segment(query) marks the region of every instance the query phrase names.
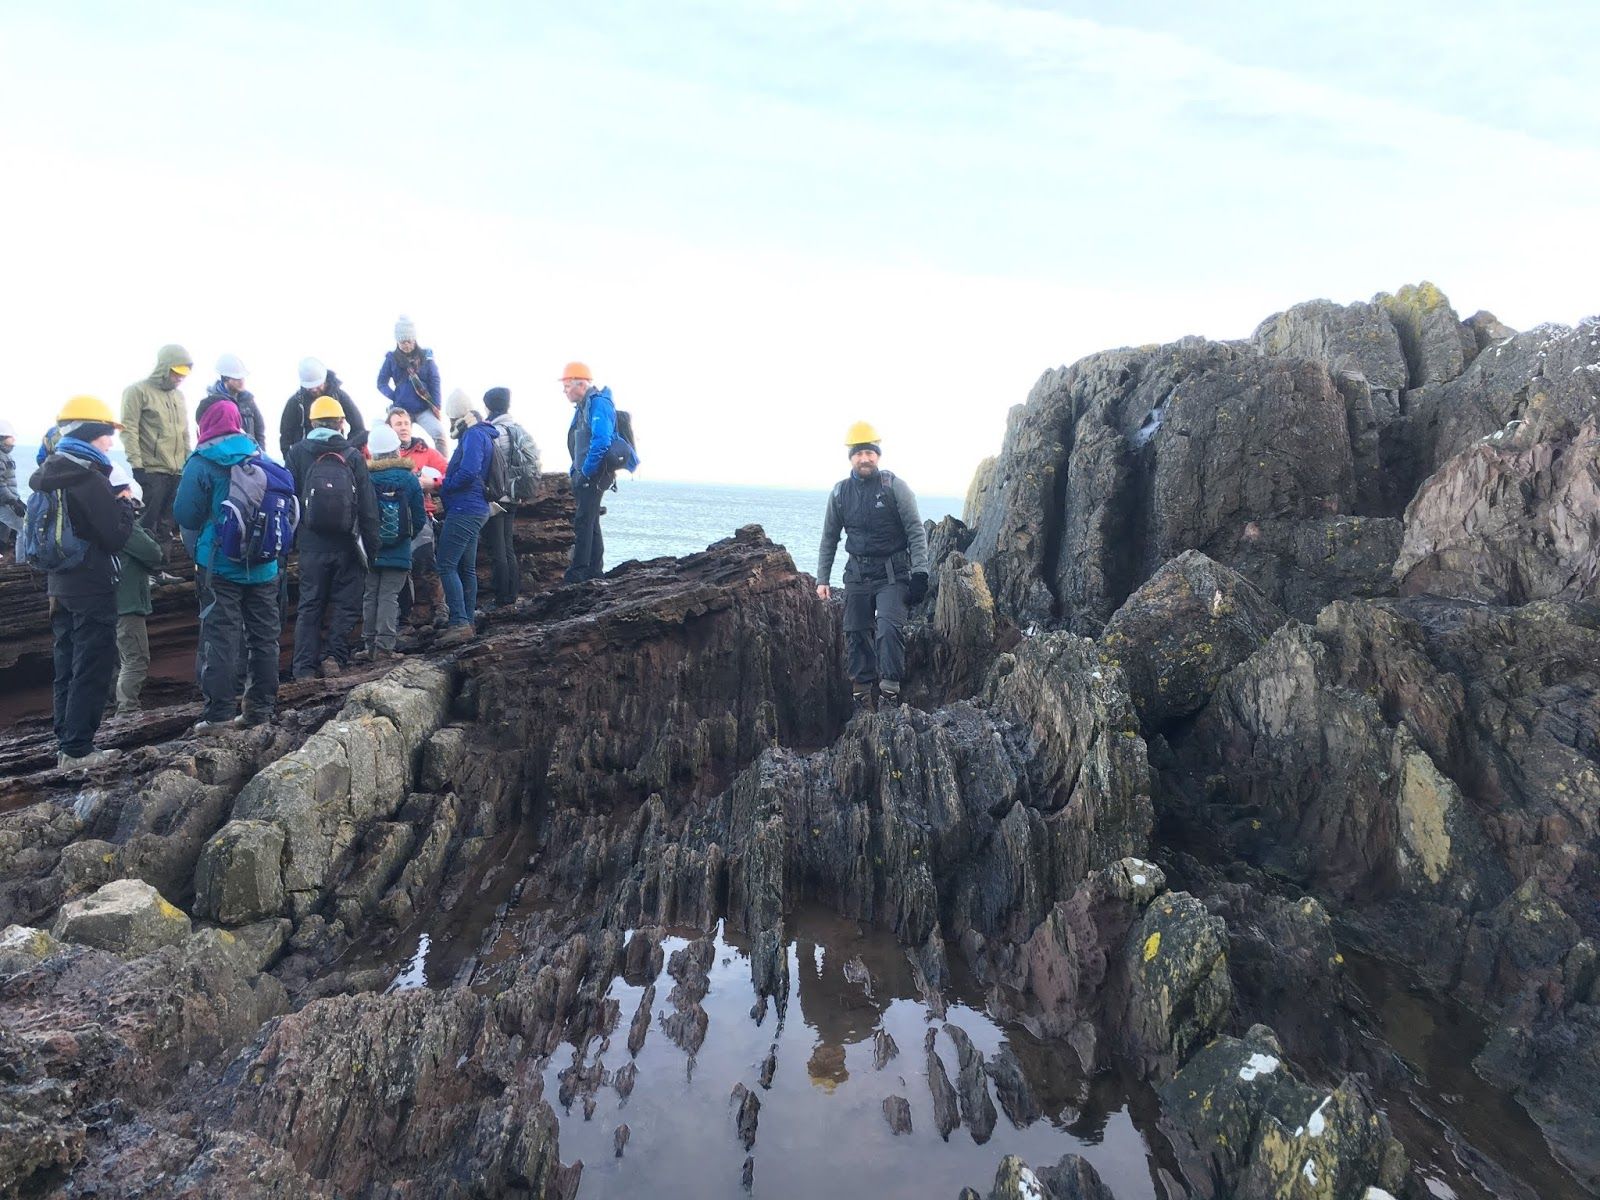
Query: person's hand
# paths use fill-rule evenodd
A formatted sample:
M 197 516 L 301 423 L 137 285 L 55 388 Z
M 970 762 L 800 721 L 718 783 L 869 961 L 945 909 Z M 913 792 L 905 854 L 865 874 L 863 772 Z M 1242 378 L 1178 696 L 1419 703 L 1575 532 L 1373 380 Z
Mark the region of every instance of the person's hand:
M 928 574 L 924 572 L 916 572 L 911 575 L 908 593 L 908 602 L 912 605 L 918 604 L 926 597 L 928 589 Z
M 825 583 L 819 583 L 816 587 L 817 596 L 824 601 L 831 599 L 831 589 L 829 585 Z
M 21 516 L 26 515 L 27 509 L 25 502 L 18 498 L 14 498 L 9 501 L 9 506 L 16 515 Z

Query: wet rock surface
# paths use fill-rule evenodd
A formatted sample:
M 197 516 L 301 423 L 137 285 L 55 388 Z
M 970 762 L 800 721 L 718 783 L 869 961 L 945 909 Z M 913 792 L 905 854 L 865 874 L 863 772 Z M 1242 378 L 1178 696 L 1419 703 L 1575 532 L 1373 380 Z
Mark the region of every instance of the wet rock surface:
M 1355 305 L 1306 304 L 1267 320 L 1250 341 L 1115 350 L 1044 375 L 959 520 L 931 529 L 936 578 L 912 632 L 907 704 L 851 715 L 838 613 L 754 526 L 686 559 L 623 564 L 600 582 L 534 591 L 453 655 L 419 642 L 404 665 L 286 686 L 279 723 L 195 744 L 182 703 L 107 728 L 123 754 L 113 767 L 70 777 L 48 768 L 49 736 L 24 722 L 0 741 L 0 1193 L 73 1196 L 914 1195 L 1141 1197 L 1582 1196 L 1600 1187 L 1600 666 L 1587 467 L 1597 373 L 1594 326 L 1516 334 L 1483 313 L 1464 323 L 1427 284 Z M 553 507 L 524 567 L 560 565 Z M 0 577 L 0 609 L 23 595 Z

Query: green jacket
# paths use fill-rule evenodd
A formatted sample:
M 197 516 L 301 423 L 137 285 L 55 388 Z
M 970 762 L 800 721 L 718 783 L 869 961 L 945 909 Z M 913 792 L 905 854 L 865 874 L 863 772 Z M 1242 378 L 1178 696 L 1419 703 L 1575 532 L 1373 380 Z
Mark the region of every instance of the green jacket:
M 117 586 L 117 607 L 119 615 L 149 615 L 153 610 L 150 581 L 151 573 L 165 562 L 165 552 L 143 527 L 136 523 L 125 546 L 119 554 L 121 571 Z
M 187 359 L 180 347 L 164 347 L 156 367 L 147 378 L 127 387 L 122 395 L 121 422 L 124 427 L 121 439 L 130 467 L 174 475 L 180 475 L 190 452 L 190 435 L 187 405 L 181 390 L 163 388 L 170 367 Z

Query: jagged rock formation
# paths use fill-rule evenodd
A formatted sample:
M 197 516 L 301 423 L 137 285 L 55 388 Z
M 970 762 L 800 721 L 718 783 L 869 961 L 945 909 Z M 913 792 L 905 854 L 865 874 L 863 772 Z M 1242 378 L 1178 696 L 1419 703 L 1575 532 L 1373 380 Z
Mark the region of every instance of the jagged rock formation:
M 1422 1197 L 1428 1186 L 1405 1152 L 1471 1145 L 1440 1118 L 1390 1123 L 1387 1088 L 1408 1075 L 1343 961 L 1351 945 L 1391 957 L 1494 1022 L 1479 1070 L 1527 1106 L 1583 1188 L 1600 1182 L 1599 1023 L 1600 629 L 1583 579 L 1588 329 L 1516 336 L 1483 313 L 1463 323 L 1428 285 L 1346 307 L 1316 301 L 1267 320 L 1249 342 L 1114 350 L 1044 376 L 967 513 L 930 530 L 936 572 L 910 646 L 909 704 L 851 716 L 837 612 L 755 527 L 683 560 L 624 564 L 602 581 L 540 592 L 459 653 L 287 690 L 284 722 L 201 746 L 181 740 L 184 710 L 129 727 L 119 768 L 74 780 L 42 767 L 45 740 L 28 730 L 0 739 L 0 1185 L 0 1192 L 198 1196 L 582 1195 L 651 1168 L 654 1104 L 688 1105 L 703 1087 L 714 1113 L 695 1134 L 694 1193 L 757 1187 L 783 1160 L 794 1096 L 861 1087 L 871 1119 L 843 1135 L 916 1169 L 927 1151 L 981 1153 L 992 1196 L 1106 1198 L 1112 1191 L 1069 1141 L 1036 1168 L 1010 1153 L 1021 1131 L 1071 1130 L 1092 1089 L 1115 1077 L 1151 1157 L 1130 1174 L 1169 1196 Z M 892 963 L 794 934 L 817 914 L 889 941 Z M 923 1021 L 888 1032 L 893 997 L 920 996 Z M 1460 1170 L 1515 1195 L 1518 1162 L 1473 1175 L 1473 1149 Z

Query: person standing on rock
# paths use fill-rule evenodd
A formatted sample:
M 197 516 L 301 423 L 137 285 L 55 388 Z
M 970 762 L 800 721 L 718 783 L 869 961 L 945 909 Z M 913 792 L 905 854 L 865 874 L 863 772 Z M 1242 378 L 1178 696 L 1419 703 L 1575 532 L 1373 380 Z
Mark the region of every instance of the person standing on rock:
M 164 548 L 137 522 L 119 556 L 120 574 L 116 587 L 117 619 L 116 641 L 119 663 L 114 692 L 115 716 L 130 716 L 140 711 L 140 696 L 148 674 L 150 659 L 147 618 L 152 611 L 151 578 L 153 572 L 159 571 L 165 560 Z M 110 479 L 113 492 L 127 489 L 136 515 L 142 503 L 142 490 L 122 466 L 115 466 Z
M 441 646 L 461 645 L 473 636 L 478 586 L 476 559 L 481 530 L 491 511 L 487 492 L 497 490 L 489 482 L 495 463 L 494 443 L 500 431 L 472 408 L 470 397 L 458 388 L 449 396 L 444 410 L 457 443 L 438 493 L 447 513 L 439 537 L 436 562 L 449 609 L 449 626 L 436 643 Z
M 297 369 L 301 387 L 287 402 L 280 421 L 280 450 L 286 466 L 291 448 L 308 436 L 313 426 L 310 410 L 318 399 L 328 398 L 338 403 L 348 428 L 348 442 L 358 447 L 365 444 L 367 432 L 363 418 L 336 375 L 318 359 L 309 357 L 300 361 Z
M 848 559 L 844 573 L 844 625 L 854 700 L 857 708 L 871 708 L 874 682 L 886 703 L 898 703 L 904 672 L 904 624 L 909 606 L 920 602 L 927 592 L 929 564 L 926 536 L 912 489 L 895 474 L 879 469 L 880 437 L 870 423 L 856 422 L 846 434 L 852 473 L 833 487 L 827 506 L 818 558 L 817 595 L 824 600 L 831 598 L 829 580 L 841 531 L 845 534 Z
M 389 661 L 397 657 L 396 641 L 400 592 L 410 575 L 413 556 L 413 536 L 428 520 L 420 485 L 407 460 L 399 455 L 399 437 L 387 423 L 372 430 L 368 447 L 373 459 L 367 464 L 379 514 L 379 547 L 366 577 L 363 616 L 364 657 L 368 661 Z
M 229 400 L 237 407 L 243 432 L 265 453 L 267 449 L 265 421 L 252 393 L 245 388 L 244 381 L 248 373 L 242 361 L 237 355 L 223 354 L 216 364 L 219 378 L 209 386 L 207 393 L 196 409 L 195 416 L 197 424 L 202 420 L 209 408 L 219 400 Z
M 600 526 L 602 496 L 616 474 L 608 462 L 608 453 L 618 439 L 616 411 L 610 388 L 595 388 L 591 369 L 582 362 L 567 363 L 561 381 L 564 393 L 575 409 L 566 440 L 571 460 L 570 476 L 576 501 L 572 558 L 563 578 L 567 583 L 599 578 L 604 572 L 604 541 Z M 638 459 L 629 446 L 624 467 L 632 471 Z
M 410 413 L 403 408 L 393 407 L 386 413 L 386 423 L 396 434 L 399 444 L 398 453 L 416 476 L 423 495 L 428 519 L 417 531 L 413 540 L 410 600 L 408 605 L 402 596 L 401 616 L 407 618 L 412 626 L 419 628 L 447 621 L 445 597 L 435 563 L 439 515 L 438 486 L 448 468 L 448 462 L 426 438 L 414 436 Z
M 60 436 L 55 448 L 28 480 L 35 494 L 59 493 L 71 532 L 47 535 L 51 551 L 64 553 L 67 561 L 48 571 L 47 591 L 49 598 L 54 655 L 54 730 L 58 745 L 57 766 L 70 769 L 100 766 L 114 757 L 116 750 L 94 750 L 93 739 L 101 723 L 117 663 L 116 557 L 128 542 L 135 516 L 130 490 L 113 491 L 109 479 L 112 469 L 108 454 L 119 426 L 108 406 L 97 398 L 79 395 L 68 401 L 56 418 Z
M 198 428 L 199 444 L 185 468 L 174 510 L 180 525 L 191 536 L 202 602 L 197 658 L 198 675 L 204 702 L 200 721 L 194 727 L 195 734 L 210 735 L 234 725 L 259 725 L 271 720 L 276 706 L 281 627 L 278 580 L 281 564 L 277 556 L 260 563 L 223 554 L 221 540 L 233 487 L 233 467 L 251 463 L 259 477 L 261 449 L 243 430 L 239 411 L 231 400 L 219 399 L 208 409 Z M 236 711 L 243 690 L 243 711 Z
M 16 466 L 12 454 L 16 444 L 16 431 L 9 421 L 0 418 L 0 554 L 4 553 L 14 545 L 17 532 L 21 529 L 27 507 L 21 498 L 17 483 Z
M 157 537 L 172 529 L 172 506 L 179 479 L 190 451 L 190 441 L 187 405 L 179 387 L 192 370 L 193 359 L 181 345 L 171 344 L 161 347 L 156 365 L 148 377 L 127 387 L 123 392 L 121 412 L 124 448 L 134 479 L 140 483 L 144 494 L 144 508 L 141 523 Z
M 441 455 L 450 454 L 449 445 L 441 420 L 441 388 L 439 371 L 431 350 L 418 346 L 415 323 L 403 314 L 397 320 L 394 330 L 396 346 L 387 353 L 377 378 L 377 388 L 393 407 L 403 408 L 411 417 L 412 423 L 426 432 Z
M 495 387 L 484 392 L 483 401 L 489 420 L 501 433 L 494 446 L 504 466 L 509 492 L 505 497 L 493 497 L 502 511 L 490 516 L 484 527 L 483 540 L 488 546 L 495 605 L 500 608 L 509 608 L 516 603 L 520 586 L 520 566 L 514 546 L 515 508 L 517 500 L 531 500 L 536 494 L 540 469 L 539 451 L 533 439 L 509 414 L 511 397 L 509 388 Z
M 294 478 L 302 512 L 297 538 L 299 558 L 299 589 L 292 670 L 295 679 L 336 677 L 350 662 L 351 636 L 361 616 L 366 568 L 380 549 L 377 506 L 364 456 L 343 434 L 344 416 L 339 400 L 323 395 L 310 404 L 311 431 L 288 451 L 287 465 Z M 326 646 L 320 634 L 324 614 L 331 612 Z

